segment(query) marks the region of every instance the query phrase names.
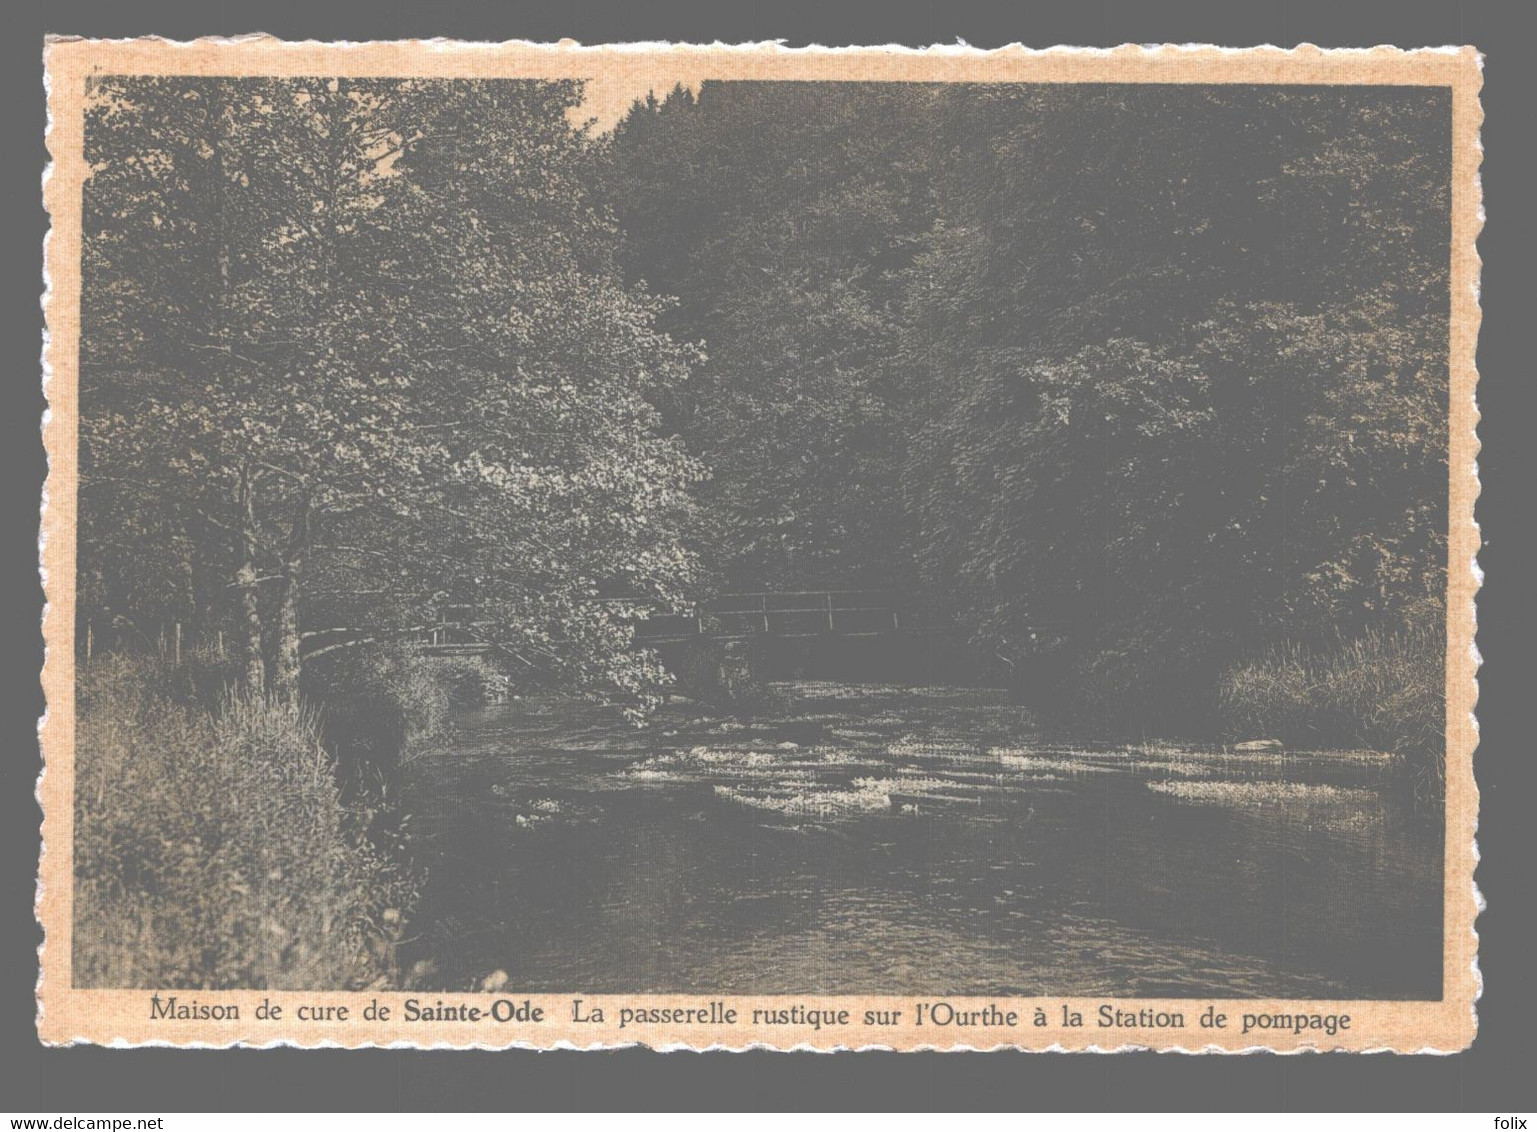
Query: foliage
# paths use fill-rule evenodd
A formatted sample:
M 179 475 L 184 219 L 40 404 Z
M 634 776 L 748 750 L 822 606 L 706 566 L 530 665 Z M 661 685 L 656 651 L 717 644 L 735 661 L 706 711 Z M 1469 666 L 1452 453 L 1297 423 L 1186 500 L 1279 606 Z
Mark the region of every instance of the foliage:
M 485 656 L 448 656 L 433 659 L 431 663 L 435 679 L 446 691 L 452 704 L 462 706 L 479 707 L 495 702 L 504 696 L 510 682 Z
M 905 336 L 893 363 L 913 407 L 908 480 L 920 576 L 939 593 L 956 588 L 955 609 L 977 638 L 1008 656 L 1028 651 L 1031 629 L 1046 622 L 1066 626 L 1057 686 L 1045 690 L 1059 708 L 1096 714 L 1105 725 L 1189 726 L 1209 717 L 1217 677 L 1227 663 L 1272 641 L 1400 625 L 1436 602 L 1444 586 L 1446 449 L 1446 182 L 1449 168 L 1444 99 L 1403 92 L 1274 92 L 1122 88 L 1076 91 L 1001 88 L 973 99 L 970 129 L 955 133 L 938 218 L 911 270 Z
M 77 726 L 74 969 L 77 985 L 95 987 L 331 989 L 377 985 L 393 976 L 393 938 L 414 893 L 408 880 L 366 843 L 340 799 L 330 759 L 321 748 L 313 713 L 242 693 L 232 693 L 214 714 L 178 702 L 167 693 L 173 677 L 153 661 L 117 655 L 95 662 L 82 673 Z
M 1065 629 L 1042 700 L 1110 726 L 1197 726 L 1211 719 L 1220 672 L 1269 643 L 1434 620 L 1444 581 L 1449 105 L 1442 92 L 1208 87 L 712 83 L 636 105 L 604 154 L 608 198 L 621 222 L 625 271 L 680 299 L 662 319 L 682 337 L 706 340 L 709 359 L 660 404 L 713 471 L 700 490 L 711 562 L 729 584 L 915 584 L 954 613 L 979 645 L 1039 674 L 1031 654 L 1043 623 Z
M 327 654 L 305 668 L 304 690 L 311 702 L 321 704 L 320 721 L 326 744 L 337 756 L 345 785 L 367 787 L 371 795 L 386 794 L 394 787 L 398 765 L 447 732 L 455 707 L 485 705 L 501 694 L 506 681 L 484 657 L 431 657 L 393 646 L 367 645 Z
M 932 89 L 908 84 L 710 83 L 695 98 L 681 87 L 664 100 L 639 103 L 617 129 L 607 151 L 607 197 L 626 235 L 621 260 L 629 276 L 678 298 L 662 319 L 680 338 L 708 340 L 708 360 L 660 403 L 668 419 L 712 471 L 700 489 L 706 557 L 722 584 L 750 588 L 905 584 L 914 580 L 901 535 L 900 429 L 885 393 L 882 360 L 893 348 L 901 296 L 900 277 L 929 221 L 923 198 Z
M 319 720 L 327 746 L 335 752 L 345 787 L 362 787 L 371 796 L 385 795 L 395 786 L 398 764 L 420 746 L 445 733 L 453 706 L 451 687 L 435 660 L 398 647 L 366 645 L 328 654 L 305 667 L 303 688 L 310 702 L 324 705 Z
M 667 679 L 656 657 L 634 649 L 626 622 L 639 607 L 680 606 L 707 587 L 917 587 L 1010 665 L 1057 674 L 1041 698 L 1112 725 L 1195 726 L 1211 720 L 1220 673 L 1273 645 L 1436 622 L 1445 571 L 1450 99 L 1439 90 L 1128 85 L 714 83 L 639 103 L 607 139 L 570 129 L 580 89 L 569 82 L 100 79 L 89 108 L 83 348 L 80 604 L 84 614 L 153 625 L 172 615 L 226 623 L 246 655 L 245 683 L 297 687 L 301 631 L 348 628 L 351 642 L 394 642 L 447 602 L 474 603 L 515 677 L 598 691 L 640 715 Z M 1065 627 L 1050 665 L 1032 656 L 1041 623 Z M 304 666 L 330 662 L 317 637 Z
M 88 113 L 82 419 L 82 591 L 85 616 L 224 618 L 247 654 L 246 682 L 290 696 L 298 689 L 303 626 L 347 626 L 361 637 L 403 631 L 445 600 L 477 602 L 507 648 L 527 665 L 640 704 L 649 694 L 655 666 L 630 651 L 624 601 L 676 603 L 693 567 L 677 536 L 697 467 L 659 428 L 649 397 L 686 375 L 691 353 L 654 329 L 656 301 L 620 280 L 610 260 L 617 233 L 583 188 L 590 142 L 565 122 L 580 93 L 573 83 L 305 79 L 108 78 L 96 83 Z

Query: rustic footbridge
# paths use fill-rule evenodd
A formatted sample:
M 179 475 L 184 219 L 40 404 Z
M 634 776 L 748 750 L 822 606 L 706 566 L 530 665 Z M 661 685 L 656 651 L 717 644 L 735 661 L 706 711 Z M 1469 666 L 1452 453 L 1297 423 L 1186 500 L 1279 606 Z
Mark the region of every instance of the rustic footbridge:
M 807 590 L 724 594 L 697 604 L 687 613 L 650 614 L 634 621 L 636 641 L 649 645 L 708 639 L 727 641 L 759 637 L 795 638 L 833 635 L 852 637 L 928 633 L 953 627 L 953 623 L 930 612 L 917 598 L 892 590 Z M 446 606 L 438 623 L 425 627 L 418 638 L 417 652 L 438 656 L 478 655 L 493 651 L 494 621 L 476 620 L 471 606 Z
M 902 591 L 825 589 L 733 593 L 716 596 L 683 613 L 652 613 L 634 621 L 635 638 L 640 644 L 651 645 L 707 640 L 738 641 L 756 638 L 862 637 L 921 635 L 955 631 L 954 620 L 931 609 L 920 597 Z M 419 637 L 418 651 L 428 655 L 480 655 L 494 650 L 494 622 L 475 619 L 473 606 L 446 606 L 438 623 L 424 628 Z M 1055 633 L 1055 626 L 1042 625 L 1040 633 Z

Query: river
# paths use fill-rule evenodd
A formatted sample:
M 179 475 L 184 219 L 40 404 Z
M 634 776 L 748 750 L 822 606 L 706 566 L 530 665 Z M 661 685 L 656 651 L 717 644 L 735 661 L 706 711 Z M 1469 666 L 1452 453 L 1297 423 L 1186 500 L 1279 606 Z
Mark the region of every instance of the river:
M 1117 743 L 1044 732 L 1002 694 L 989 690 L 800 682 L 773 686 L 776 710 L 744 721 L 670 705 L 644 730 L 593 704 L 550 696 L 463 713 L 450 740 L 422 752 L 407 766 L 403 794 L 424 891 L 401 955 L 416 989 L 467 990 L 498 970 L 521 992 L 671 992 L 1440 998 L 1442 832 L 1399 791 L 1381 756 L 1362 751 L 1242 755 L 1176 742 Z

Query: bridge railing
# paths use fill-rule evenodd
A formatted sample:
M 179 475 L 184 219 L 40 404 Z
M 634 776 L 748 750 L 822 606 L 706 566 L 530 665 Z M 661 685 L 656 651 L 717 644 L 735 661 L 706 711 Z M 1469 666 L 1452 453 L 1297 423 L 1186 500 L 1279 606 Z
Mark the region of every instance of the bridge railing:
M 869 635 L 929 631 L 943 624 L 917 600 L 892 590 L 819 590 L 727 594 L 698 604 L 691 613 L 653 616 L 636 622 L 636 638 L 645 641 L 675 640 L 701 636 L 720 637 L 850 635 Z
M 949 616 L 934 612 L 922 598 L 899 590 L 836 590 L 770 591 L 724 594 L 697 604 L 687 613 L 658 613 L 634 621 L 635 638 L 641 645 L 701 638 L 736 639 L 754 637 L 872 636 L 898 634 L 922 634 L 953 631 L 957 626 Z M 474 606 L 458 606 L 445 610 L 438 621 L 397 632 L 395 638 L 414 639 L 417 650 L 436 655 L 478 654 L 503 647 L 494 643 L 496 622 L 476 619 Z M 1063 638 L 1069 626 L 1044 620 L 1029 630 L 1030 643 Z M 304 634 L 315 639 L 313 656 L 357 642 L 327 643 L 317 638 L 353 630 L 327 629 Z

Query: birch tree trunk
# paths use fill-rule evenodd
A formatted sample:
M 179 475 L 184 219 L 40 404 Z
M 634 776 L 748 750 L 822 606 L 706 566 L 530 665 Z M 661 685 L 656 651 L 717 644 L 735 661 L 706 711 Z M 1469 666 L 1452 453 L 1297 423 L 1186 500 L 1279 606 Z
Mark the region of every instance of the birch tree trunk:
M 265 668 L 262 644 L 262 626 L 258 599 L 257 546 L 252 488 L 249 469 L 243 469 L 237 491 L 237 510 L 239 517 L 239 561 L 235 576 L 239 633 L 244 664 L 243 683 L 249 692 L 259 695 L 265 691 Z

